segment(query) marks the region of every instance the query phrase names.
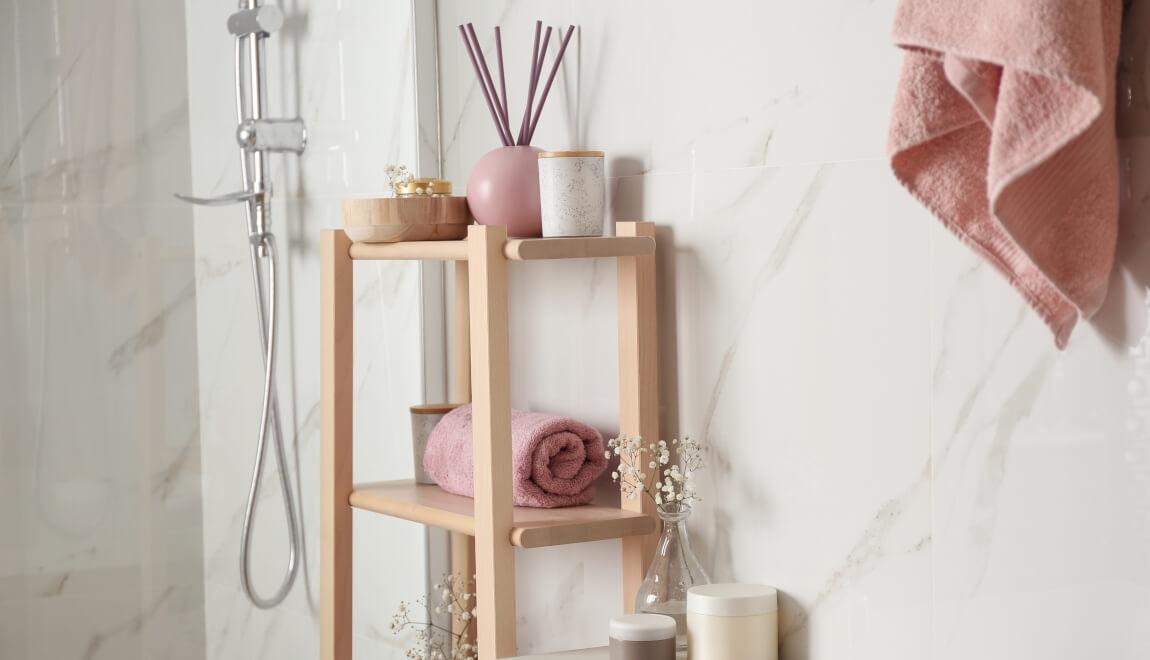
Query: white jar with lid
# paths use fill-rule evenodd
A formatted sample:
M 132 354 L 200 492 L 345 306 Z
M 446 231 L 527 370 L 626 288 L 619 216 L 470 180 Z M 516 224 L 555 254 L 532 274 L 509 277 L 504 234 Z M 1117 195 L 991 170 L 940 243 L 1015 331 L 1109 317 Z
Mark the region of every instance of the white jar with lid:
M 777 590 L 766 586 L 734 583 L 721 583 L 693 587 L 688 591 L 687 602 L 688 660 L 778 660 L 778 617 Z
M 676 660 L 676 624 L 674 619 L 664 615 L 641 613 L 616 617 L 610 621 L 609 631 L 610 643 L 609 650 L 610 660 Z

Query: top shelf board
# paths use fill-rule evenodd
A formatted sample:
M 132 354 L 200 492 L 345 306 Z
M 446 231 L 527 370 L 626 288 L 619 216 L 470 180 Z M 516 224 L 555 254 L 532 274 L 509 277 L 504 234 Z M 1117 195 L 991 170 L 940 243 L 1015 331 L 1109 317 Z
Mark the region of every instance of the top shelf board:
M 511 239 L 504 244 L 504 255 L 508 260 L 517 261 L 642 256 L 655 254 L 655 240 L 648 236 L 616 236 L 610 237 Z M 351 243 L 350 255 L 353 260 L 434 260 L 465 261 L 468 257 L 468 243 L 466 239 L 451 241 L 427 241 L 384 243 Z

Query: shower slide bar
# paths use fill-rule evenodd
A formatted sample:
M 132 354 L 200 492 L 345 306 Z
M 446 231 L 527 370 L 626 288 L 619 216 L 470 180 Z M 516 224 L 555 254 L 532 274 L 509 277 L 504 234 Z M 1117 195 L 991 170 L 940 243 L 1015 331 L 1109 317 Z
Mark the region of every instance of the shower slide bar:
M 184 201 L 205 206 L 244 204 L 263 365 L 263 393 L 253 472 L 248 491 L 240 542 L 240 580 L 243 591 L 255 606 L 262 609 L 274 608 L 287 597 L 298 573 L 301 542 L 298 514 L 290 482 L 275 382 L 278 295 L 276 283 L 277 261 L 275 238 L 271 231 L 271 187 L 266 160 L 270 153 L 303 153 L 308 135 L 302 119 L 270 119 L 265 117 L 266 82 L 264 41 L 283 26 L 283 12 L 275 6 L 262 6 L 258 0 L 242 0 L 239 10 L 227 19 L 227 28 L 235 37 L 235 86 L 237 125 L 235 136 L 239 151 L 243 190 L 211 197 L 175 196 Z M 260 487 L 269 440 L 278 471 L 288 534 L 287 564 L 278 588 L 271 596 L 260 596 L 251 581 L 250 549 Z

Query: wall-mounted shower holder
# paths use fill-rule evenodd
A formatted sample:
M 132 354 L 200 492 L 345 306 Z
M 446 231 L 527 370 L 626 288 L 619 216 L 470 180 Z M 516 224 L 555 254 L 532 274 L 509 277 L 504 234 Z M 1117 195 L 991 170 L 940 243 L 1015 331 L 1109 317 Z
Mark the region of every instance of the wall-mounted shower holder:
M 238 143 L 243 190 L 212 197 L 175 196 L 188 203 L 211 206 L 243 203 L 247 222 L 249 249 L 255 284 L 258 324 L 264 369 L 262 402 L 253 474 L 246 503 L 240 542 L 240 578 L 242 588 L 254 606 L 263 609 L 274 607 L 286 598 L 297 575 L 302 551 L 298 517 L 290 483 L 275 384 L 277 331 L 276 242 L 271 230 L 271 186 L 267 156 L 271 153 L 302 153 L 306 144 L 306 129 L 301 119 L 265 119 L 266 99 L 265 40 L 284 23 L 283 11 L 273 6 L 261 6 L 260 0 L 242 0 L 239 10 L 227 19 L 227 29 L 235 38 L 235 85 L 237 126 L 235 136 Z M 261 596 L 251 583 L 250 549 L 265 456 L 270 449 L 277 464 L 289 537 L 286 569 L 275 592 L 270 597 Z

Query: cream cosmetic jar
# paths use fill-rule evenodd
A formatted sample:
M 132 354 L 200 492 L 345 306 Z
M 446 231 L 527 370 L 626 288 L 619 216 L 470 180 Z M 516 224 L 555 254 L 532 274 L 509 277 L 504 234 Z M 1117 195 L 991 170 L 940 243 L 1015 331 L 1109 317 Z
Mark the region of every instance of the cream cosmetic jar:
M 759 585 L 727 583 L 695 586 L 690 589 L 687 596 L 688 660 L 778 660 L 778 616 L 777 593 L 775 589 Z
M 414 473 L 415 482 L 421 484 L 433 484 L 437 483 L 424 471 L 423 461 L 429 439 L 435 427 L 443 417 L 461 404 L 429 404 L 410 406 L 412 430 Z
M 547 151 L 538 153 L 539 189 L 542 235 L 546 237 L 601 236 L 604 228 L 605 192 L 604 151 Z
M 633 614 L 615 618 L 610 621 L 609 633 L 610 637 L 609 650 L 610 660 L 675 660 L 675 649 L 676 624 L 674 619 L 668 616 L 655 614 Z

